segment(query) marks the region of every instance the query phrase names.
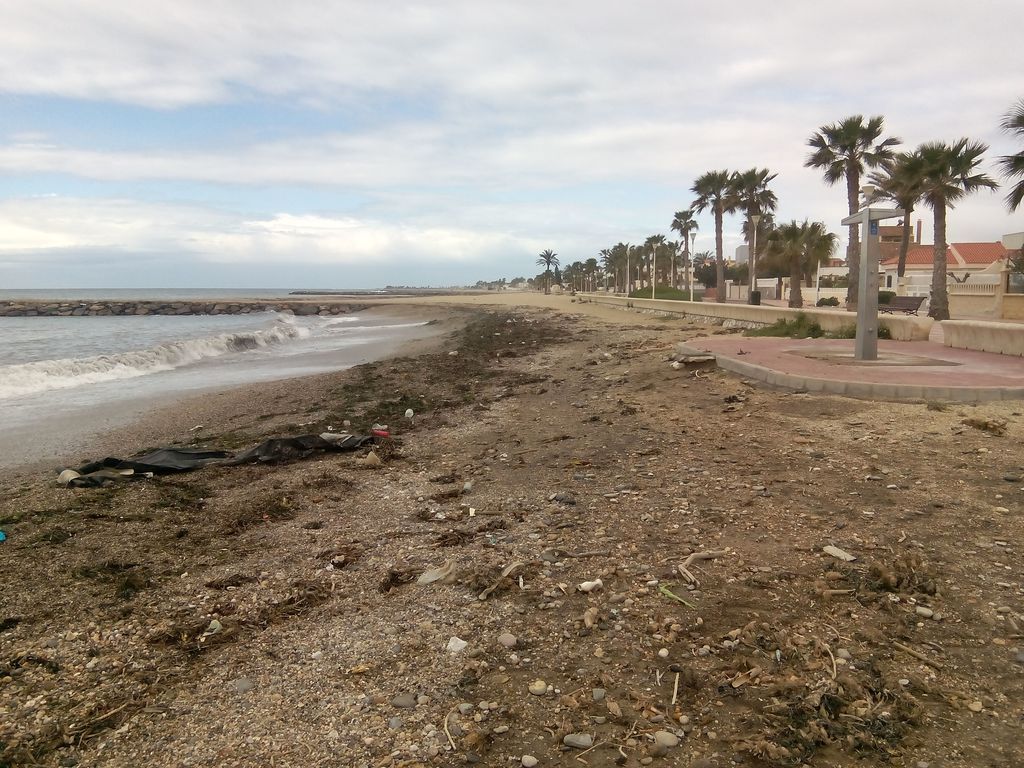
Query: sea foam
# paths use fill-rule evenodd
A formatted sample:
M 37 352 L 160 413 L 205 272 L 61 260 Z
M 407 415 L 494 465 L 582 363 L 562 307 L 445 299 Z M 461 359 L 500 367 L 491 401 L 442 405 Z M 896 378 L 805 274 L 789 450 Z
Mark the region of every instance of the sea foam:
M 276 319 L 271 327 L 255 331 L 231 333 L 161 344 L 148 349 L 88 357 L 47 360 L 0 367 L 0 400 L 54 390 L 67 389 L 90 384 L 135 378 L 149 374 L 181 368 L 211 358 L 265 348 L 310 336 L 310 329 L 295 323 L 292 318 L 286 316 Z

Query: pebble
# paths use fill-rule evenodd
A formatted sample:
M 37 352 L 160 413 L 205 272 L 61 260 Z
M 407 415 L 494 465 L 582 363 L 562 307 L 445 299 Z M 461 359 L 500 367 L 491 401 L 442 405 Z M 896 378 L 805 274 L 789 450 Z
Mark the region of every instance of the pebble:
M 392 730 L 401 730 L 404 724 L 402 719 L 398 717 L 391 717 L 388 722 L 388 727 Z
M 983 711 L 983 705 L 981 701 L 974 701 L 968 704 L 968 709 L 973 712 L 977 713 Z
M 1000 614 L 1008 614 L 1012 612 L 1011 606 L 1001 606 L 996 608 L 996 612 Z
M 462 715 L 466 716 L 472 714 L 475 708 L 473 704 L 465 702 L 458 705 L 458 710 Z
M 586 733 L 570 733 L 563 737 L 563 745 L 578 749 L 588 749 L 593 746 L 593 736 Z
M 669 652 L 667 648 L 661 648 L 657 653 L 658 656 L 663 659 L 669 657 Z
M 916 614 L 925 618 L 932 618 L 934 614 L 933 610 L 925 606 L 917 606 L 915 609 Z
M 529 686 L 529 692 L 536 696 L 543 696 L 547 691 L 547 683 L 541 679 L 535 679 Z
M 254 684 L 252 680 L 243 677 L 232 681 L 230 683 L 236 693 L 244 694 L 250 691 L 254 688 Z
M 527 754 L 522 755 L 520 762 L 523 768 L 535 768 L 538 764 L 538 760 L 535 756 Z
M 515 635 L 507 632 L 498 635 L 497 641 L 500 645 L 507 649 L 515 648 L 517 644 L 517 639 Z
M 678 737 L 671 732 L 662 730 L 655 733 L 654 738 L 656 744 L 663 745 L 667 747 L 674 747 L 678 745 L 679 741 Z
M 448 642 L 446 649 L 453 654 L 459 653 L 465 649 L 468 645 L 468 642 L 461 639 L 456 636 L 452 636 Z
M 844 648 L 841 648 L 836 651 L 835 655 L 837 659 L 842 659 L 846 661 L 852 661 L 852 656 L 848 650 Z
M 398 708 L 412 708 L 416 706 L 416 696 L 412 693 L 405 693 L 397 696 L 392 699 L 392 705 Z
M 595 702 L 599 702 L 605 699 L 606 694 L 606 690 L 602 688 L 594 688 L 592 691 L 592 697 Z

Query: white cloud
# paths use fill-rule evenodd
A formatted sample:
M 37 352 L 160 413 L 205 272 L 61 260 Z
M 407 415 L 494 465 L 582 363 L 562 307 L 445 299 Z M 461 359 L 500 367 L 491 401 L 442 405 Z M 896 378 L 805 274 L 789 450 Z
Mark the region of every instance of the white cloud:
M 940 0 L 821 7 L 799 0 L 702 6 L 644 0 L 622 5 L 566 2 L 481 3 L 470 0 L 441 0 L 425 5 L 315 0 L 296 6 L 263 0 L 116 2 L 112 0 L 34 0 L 5 9 L 0 37 L 0 92 L 130 104 L 171 112 L 185 107 L 244 103 L 251 109 L 305 106 L 312 115 L 354 117 L 356 128 L 301 130 L 269 142 L 219 133 L 218 124 L 186 148 L 170 140 L 143 150 L 51 140 L 30 126 L 12 125 L 0 147 L 0 170 L 19 176 L 68 175 L 119 185 L 163 183 L 302 187 L 304 203 L 278 213 L 228 214 L 200 206 L 62 198 L 49 207 L 16 199 L 0 206 L 7 253 L 44 249 L 130 249 L 152 253 L 177 248 L 230 263 L 262 258 L 324 264 L 331 259 L 431 260 L 490 259 L 499 271 L 510 253 L 533 253 L 545 246 L 583 259 L 616 239 L 637 241 L 653 231 L 666 232 L 672 212 L 688 205 L 693 178 L 707 169 L 759 166 L 778 171 L 779 218 L 821 219 L 835 226 L 845 211 L 843 190 L 824 187 L 817 173 L 803 167 L 806 137 L 817 127 L 851 113 L 886 114 L 889 130 L 909 142 L 968 135 L 993 143 L 993 157 L 1012 147 L 996 128 L 999 115 L 1021 95 L 1018 50 L 997 33 L 1024 24 L 1024 5 L 978 0 L 967 14 L 962 3 Z M 965 202 L 949 218 L 954 239 L 992 239 L 1022 224 L 1004 213 L 998 196 L 980 195 Z M 350 191 L 369 201 L 363 210 L 325 212 L 314 202 L 322 189 Z M 711 221 L 704 216 L 697 248 L 712 247 Z M 737 221 L 727 222 L 727 236 L 736 240 Z
M 543 248 L 535 241 L 499 232 L 433 225 L 392 225 L 377 221 L 342 216 L 277 214 L 264 219 L 250 219 L 201 207 L 147 204 L 130 201 L 60 198 L 40 198 L 0 201 L 0 230 L 6 234 L 0 246 L 0 263 L 70 262 L 103 253 L 116 259 L 118 253 L 136 255 L 189 254 L 193 261 L 245 265 L 272 263 L 353 265 L 411 263 L 478 263 L 509 253 L 525 256 Z

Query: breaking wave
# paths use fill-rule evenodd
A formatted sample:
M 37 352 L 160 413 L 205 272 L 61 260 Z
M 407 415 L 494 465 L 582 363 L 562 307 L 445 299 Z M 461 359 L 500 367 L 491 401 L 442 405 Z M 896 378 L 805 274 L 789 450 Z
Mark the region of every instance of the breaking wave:
M 148 349 L 98 356 L 40 361 L 0 367 L 0 400 L 52 390 L 67 389 L 89 384 L 134 378 L 157 372 L 173 370 L 211 358 L 265 348 L 310 336 L 310 329 L 294 323 L 291 318 L 283 317 L 276 320 L 270 328 L 247 332 L 227 333 L 208 337 L 161 344 Z

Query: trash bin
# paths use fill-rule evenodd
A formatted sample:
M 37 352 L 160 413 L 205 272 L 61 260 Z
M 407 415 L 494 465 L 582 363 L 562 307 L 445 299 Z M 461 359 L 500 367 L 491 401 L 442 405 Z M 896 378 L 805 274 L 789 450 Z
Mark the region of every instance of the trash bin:
M 758 289 L 750 292 L 750 305 L 761 305 L 761 293 Z

